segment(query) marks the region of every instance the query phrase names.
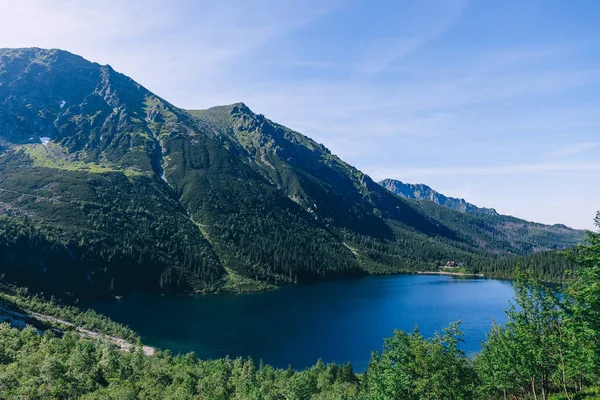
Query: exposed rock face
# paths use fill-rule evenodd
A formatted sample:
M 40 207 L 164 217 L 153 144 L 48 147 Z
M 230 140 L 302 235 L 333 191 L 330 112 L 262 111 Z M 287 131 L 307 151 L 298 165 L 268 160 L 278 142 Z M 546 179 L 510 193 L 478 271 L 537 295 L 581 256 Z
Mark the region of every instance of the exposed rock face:
M 414 184 L 404 183 L 398 180 L 390 179 L 386 179 L 378 183 L 383 187 L 404 198 L 420 200 L 427 200 L 448 208 L 468 213 L 474 213 L 490 215 L 499 215 L 494 208 L 484 208 L 478 207 L 461 199 L 446 196 L 434 190 L 429 186 L 422 184 Z

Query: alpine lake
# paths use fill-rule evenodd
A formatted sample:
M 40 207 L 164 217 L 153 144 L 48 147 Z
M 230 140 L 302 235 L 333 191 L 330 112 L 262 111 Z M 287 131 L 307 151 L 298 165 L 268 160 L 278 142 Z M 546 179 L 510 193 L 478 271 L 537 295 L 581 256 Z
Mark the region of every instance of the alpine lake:
M 460 330 L 465 334 L 460 347 L 468 356 L 478 352 L 493 321 L 503 324 L 506 320 L 505 312 L 514 293 L 511 281 L 480 278 L 468 278 L 443 275 L 389 275 L 356 278 L 282 287 L 276 290 L 244 294 L 177 296 L 152 296 L 127 298 L 117 301 L 94 302 L 88 306 L 137 331 L 145 344 L 178 353 L 195 352 L 200 358 L 249 357 L 280 368 L 293 367 L 300 370 L 314 364 L 319 358 L 326 362 L 351 362 L 357 372 L 363 371 L 368 364 L 371 352 L 382 348 L 384 338 L 392 336 L 395 329 L 413 331 L 416 326 L 425 337 L 430 337 L 452 322 L 461 321 Z

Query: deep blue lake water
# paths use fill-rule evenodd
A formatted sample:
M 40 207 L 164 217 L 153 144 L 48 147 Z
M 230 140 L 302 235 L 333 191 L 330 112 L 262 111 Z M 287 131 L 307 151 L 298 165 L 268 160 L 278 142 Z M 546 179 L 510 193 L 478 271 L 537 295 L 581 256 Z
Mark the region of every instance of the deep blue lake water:
M 284 368 L 291 364 L 296 370 L 312 365 L 320 358 L 325 362 L 352 362 L 357 372 L 367 367 L 371 351 L 381 349 L 384 337 L 391 336 L 395 328 L 412 331 L 416 324 L 427 338 L 453 321 L 462 320 L 461 329 L 465 334 L 462 348 L 468 355 L 479 351 L 481 342 L 491 327 L 492 319 L 504 324 L 506 318 L 503 312 L 513 295 L 512 282 L 492 279 L 459 278 L 437 275 L 395 275 L 359 278 L 289 286 L 266 292 L 230 295 L 184 296 L 162 296 L 124 299 L 119 301 L 94 303 L 91 307 L 115 320 L 128 325 L 140 334 L 144 343 L 177 353 L 194 351 L 201 358 L 252 356 L 256 362 L 261 358 L 265 363 Z

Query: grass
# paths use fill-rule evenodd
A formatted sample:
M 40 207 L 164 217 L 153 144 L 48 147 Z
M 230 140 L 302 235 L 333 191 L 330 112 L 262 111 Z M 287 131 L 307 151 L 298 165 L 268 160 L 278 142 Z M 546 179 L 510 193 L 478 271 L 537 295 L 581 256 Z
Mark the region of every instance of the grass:
M 275 289 L 277 286 L 266 282 L 254 280 L 236 273 L 230 268 L 227 267 L 225 261 L 217 254 L 217 258 L 218 256 L 227 273 L 222 280 L 222 286 L 218 287 L 218 292 L 223 293 L 247 293 Z M 214 246 L 214 244 L 210 239 L 206 226 L 197 222 L 192 218 L 189 220 L 196 225 L 204 237 Z
M 50 142 L 46 145 L 38 144 L 30 144 L 21 146 L 22 151 L 29 156 L 33 162 L 34 166 L 55 169 L 71 171 L 83 171 L 91 173 L 123 173 L 128 177 L 144 175 L 142 172 L 130 169 L 126 169 L 106 163 L 97 163 L 83 162 L 67 152 L 63 147 L 55 143 Z
M 575 396 L 571 395 L 571 399 L 576 400 L 600 400 L 600 387 L 596 387 L 594 388 L 589 388 L 582 391 L 574 395 Z M 563 394 L 554 394 L 549 397 L 550 400 L 567 400 L 567 396 Z
M 225 278 L 225 283 L 220 289 L 221 292 L 230 293 L 245 293 L 269 290 L 277 288 L 277 286 L 264 282 L 251 279 L 240 275 L 227 268 L 226 269 L 228 273 Z
M 439 268 L 440 272 L 456 273 L 461 274 L 472 274 L 473 272 L 464 267 L 457 267 L 451 268 L 453 267 L 447 267 L 443 266 Z

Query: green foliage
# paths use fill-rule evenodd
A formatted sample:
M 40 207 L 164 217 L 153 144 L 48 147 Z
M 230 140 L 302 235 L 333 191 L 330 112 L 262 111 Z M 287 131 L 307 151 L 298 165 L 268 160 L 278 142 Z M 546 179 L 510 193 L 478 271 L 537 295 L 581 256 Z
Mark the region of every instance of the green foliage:
M 145 356 L 139 348 L 129 352 L 120 352 L 112 344 L 67 332 L 59 339 L 50 330 L 41 335 L 35 328 L 11 329 L 8 324 L 0 324 L 0 396 L 7 398 L 157 399 L 328 399 L 350 400 L 451 399 L 597 399 L 598 366 L 596 362 L 598 329 L 595 306 L 599 300 L 596 281 L 586 281 L 600 264 L 598 234 L 591 234 L 588 244 L 581 246 L 573 257 L 578 264 L 577 279 L 566 293 L 559 294 L 534 280 L 529 273 L 519 273 L 515 288 L 515 302 L 507 311 L 508 321 L 504 326 L 494 325 L 480 353 L 473 359 L 467 358 L 458 348 L 462 336 L 456 323 L 427 340 L 416 330 L 412 333 L 396 331 L 393 337 L 385 340 L 382 352 L 373 352 L 367 371 L 357 376 L 350 365 L 325 364 L 320 361 L 304 371 L 278 369 L 247 359 L 200 360 L 193 354 L 173 356 L 168 350 L 153 356 Z M 66 316 L 72 320 L 95 324 L 103 318 L 89 314 L 78 317 L 76 309 L 44 304 L 44 300 L 21 293 L 8 293 L 1 298 L 23 307 Z M 110 323 L 99 328 L 117 331 Z
M 193 222 L 181 212 L 181 206 L 156 178 L 142 177 L 129 178 L 122 174 L 99 174 L 65 171 L 59 181 L 50 169 L 21 169 L 8 162 L 0 165 L 0 186 L 11 186 L 11 191 L 0 191 L 0 201 L 12 204 L 18 215 L 4 217 L 0 215 L 0 271 L 8 281 L 28 286 L 31 290 L 78 298 L 125 295 L 134 290 L 157 291 L 212 290 L 226 273 L 211 246 Z
M 248 278 L 231 271 L 228 271 L 225 282 L 220 290 L 224 292 L 237 293 L 244 293 L 268 290 L 275 289 L 276 286 L 263 281 L 259 281 Z
M 557 371 L 565 366 L 568 352 L 575 349 L 569 349 L 568 333 L 560 306 L 560 301 L 553 291 L 542 285 L 530 281 L 520 276 L 515 286 L 515 303 L 507 312 L 509 320 L 503 327 L 494 326 L 477 361 L 482 380 L 489 391 L 502 393 L 541 392 L 545 399 L 549 392 Z M 564 381 L 563 384 L 571 386 L 573 382 Z M 566 378 L 563 369 L 560 374 Z
M 138 350 L 131 352 L 119 352 L 113 345 L 89 340 L 74 334 L 66 334 L 60 339 L 49 333 L 40 336 L 35 329 L 29 328 L 22 330 L 12 329 L 6 324 L 0 324 L 0 396 L 4 398 L 35 398 L 64 399 L 68 398 L 101 399 L 241 399 L 356 399 L 358 394 L 358 379 L 350 366 L 325 365 L 321 362 L 306 371 L 281 370 L 255 363 L 250 359 L 223 359 L 211 361 L 200 361 L 193 353 L 174 357 L 167 351 L 153 356 L 145 356 Z
M 77 159 L 60 145 L 51 142 L 45 145 L 39 144 L 33 144 L 23 145 L 21 148 L 26 155 L 33 161 L 33 165 L 37 167 L 42 167 L 61 170 L 76 171 L 86 171 L 94 173 L 122 172 L 129 176 L 133 176 L 142 175 L 142 173 L 133 169 L 124 170 L 117 166 L 104 163 L 84 161 Z
M 546 250 L 559 250 L 568 248 L 580 243 L 585 235 L 584 231 L 572 229 L 562 225 L 546 225 L 525 221 L 511 216 L 465 213 L 460 212 L 439 206 L 430 201 L 417 201 L 413 202 L 424 213 L 459 233 L 463 239 L 472 246 L 489 251 L 493 253 L 523 255 Z
M 531 279 L 531 274 L 520 273 L 515 286 L 515 304 L 506 312 L 510 320 L 503 326 L 495 325 L 483 346 L 482 352 L 475 360 L 475 366 L 482 383 L 480 389 L 483 394 L 490 396 L 532 396 L 547 399 L 550 393 L 562 392 L 567 399 L 571 399 L 585 387 L 596 384 L 600 376 L 598 357 L 600 353 L 598 313 L 600 298 L 598 270 L 600 266 L 600 234 L 589 232 L 587 244 L 580 246 L 571 256 L 578 267 L 575 281 L 568 286 L 566 293 L 560 294 Z
M 375 400 L 450 399 L 472 399 L 476 381 L 476 377 L 466 357 L 458 348 L 461 334 L 458 328 L 458 324 L 451 324 L 441 335 L 437 333 L 434 338 L 427 340 L 416 330 L 411 335 L 401 331 L 395 331 L 393 337 L 385 340 L 383 353 L 373 353 L 365 378 L 365 383 L 367 390 L 367 398 Z
M 500 277 L 513 277 L 515 261 L 545 265 L 550 271 L 539 270 L 541 278 L 549 280 L 561 280 L 567 265 L 563 257 L 546 256 L 516 261 L 513 254 L 527 254 L 537 250 L 561 248 L 575 244 L 582 238 L 582 232 L 559 226 L 549 226 L 531 223 L 511 217 L 492 215 L 472 215 L 446 209 L 429 202 L 404 201 L 386 191 L 362 173 L 333 155 L 323 146 L 300 134 L 254 113 L 243 103 L 191 112 L 200 122 L 213 127 L 224 139 L 228 151 L 248 160 L 248 165 L 270 181 L 339 236 L 353 252 L 362 269 L 372 273 L 392 273 L 431 270 L 450 259 L 457 259 L 465 262 L 470 270 Z
M 581 338 L 581 343 L 585 356 L 580 362 L 600 378 L 600 234 L 589 231 L 587 235 L 586 243 L 579 246 L 568 256 L 580 267 L 576 279 L 567 288 L 568 299 L 567 308 L 569 318 L 574 334 Z M 596 226 L 600 227 L 600 212 L 595 219 Z
M 181 137 L 165 141 L 165 151 L 170 154 L 170 164 L 165 174 L 177 192 L 181 194 L 181 200 L 223 261 L 224 265 L 241 275 L 254 279 L 275 283 L 305 281 L 328 275 L 339 275 L 359 272 L 359 267 L 349 250 L 331 233 L 249 167 L 237 159 L 220 144 L 209 138 L 201 137 L 187 138 Z
M 565 257 L 562 251 L 542 251 L 527 255 L 498 257 L 494 258 L 484 257 L 472 258 L 469 262 L 469 267 L 471 271 L 494 277 L 503 278 L 511 278 L 515 277 L 515 265 L 519 265 L 524 270 L 531 272 L 536 278 L 546 282 L 565 282 L 573 279 L 578 268 L 577 264 Z
M 6 307 L 10 310 L 26 315 L 33 313 L 41 314 L 45 317 L 51 317 L 59 319 L 88 330 L 99 332 L 115 337 L 124 339 L 132 343 L 137 343 L 140 339 L 136 333 L 127 327 L 113 321 L 107 317 L 96 312 L 90 309 L 83 311 L 76 307 L 59 303 L 53 296 L 49 301 L 43 297 L 37 294 L 31 294 L 28 289 L 15 287 L 4 284 L 0 282 L 0 306 Z M 54 325 L 50 320 L 45 325 Z M 60 330 L 66 327 L 59 325 Z
M 374 356 L 364 376 L 355 375 L 350 365 L 316 365 L 304 371 L 280 370 L 244 359 L 199 360 L 193 354 L 173 357 L 168 350 L 150 358 L 138 350 L 128 353 L 118 351 L 113 345 L 68 332 L 61 337 L 28 328 L 20 331 L 0 324 L 0 398 L 175 399 L 409 399 L 526 398 L 561 393 L 569 400 L 580 397 L 597 384 L 600 370 L 600 237 L 595 233 L 571 255 L 576 269 L 549 251 L 577 244 L 582 233 L 560 226 L 547 226 L 491 214 L 464 214 L 427 202 L 406 201 L 390 193 L 311 139 L 255 114 L 242 103 L 196 113 L 197 118 L 169 104 L 124 75 L 60 50 L 2 49 L 0 69 L 0 272 L 6 280 L 28 286 L 31 291 L 74 298 L 123 295 L 138 291 L 171 292 L 264 289 L 275 284 L 311 280 L 334 275 L 411 272 L 434 269 L 451 259 L 463 262 L 470 271 L 512 277 L 516 260 L 545 280 L 576 276 L 563 298 L 528 279 L 518 280 L 515 306 L 508 311 L 509 324 L 493 327 L 481 354 L 472 363 L 457 348 L 460 337 L 456 324 L 429 340 L 417 333 L 396 332 Z M 57 316 L 81 326 L 134 340 L 133 332 L 91 312 L 82 313 L 29 294 L 10 290 L 0 299 L 15 308 Z M 35 145 L 44 135 L 52 139 L 46 148 Z

